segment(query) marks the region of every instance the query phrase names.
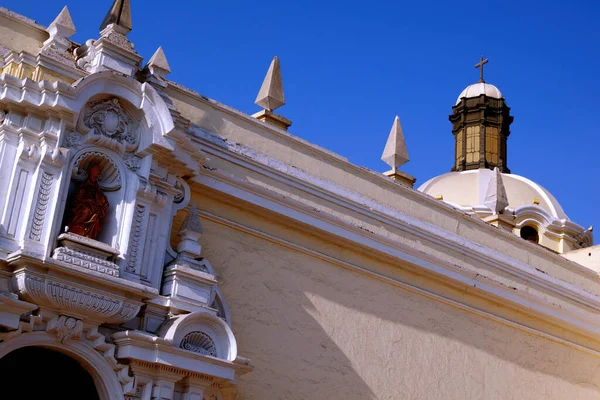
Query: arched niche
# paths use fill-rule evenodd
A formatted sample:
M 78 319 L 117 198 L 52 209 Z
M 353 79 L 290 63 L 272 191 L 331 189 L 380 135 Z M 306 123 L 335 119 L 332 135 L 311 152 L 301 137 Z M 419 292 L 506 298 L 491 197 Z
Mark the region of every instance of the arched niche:
M 135 174 L 126 167 L 122 158 L 114 151 L 95 145 L 89 146 L 83 146 L 73 154 L 67 164 L 65 186 L 59 207 L 62 211 L 61 221 L 57 228 L 58 234 L 65 232 L 65 228 L 71 215 L 72 203 L 76 191 L 79 185 L 86 180 L 89 169 L 93 165 L 97 165 L 101 168 L 98 180 L 99 186 L 103 191 L 108 200 L 108 208 L 103 221 L 103 226 L 96 240 L 114 248 L 119 249 L 124 228 L 123 223 L 127 206 L 135 197 L 135 190 L 132 190 L 132 185 L 135 189 Z
M 196 352 L 203 355 L 209 355 L 229 361 L 235 360 L 237 356 L 237 344 L 234 335 L 227 323 L 220 318 L 212 314 L 201 312 L 179 315 L 167 321 L 159 330 L 159 335 L 173 344 L 173 346 Z
M 21 335 L 4 342 L 0 343 L 0 360 L 9 354 L 16 350 L 28 347 L 40 347 L 62 353 L 74 359 L 91 377 L 97 390 L 99 400 L 115 400 L 124 398 L 122 387 L 116 374 L 112 368 L 109 362 L 90 346 L 81 341 L 74 340 L 70 340 L 63 344 L 57 340 L 56 335 L 48 332 L 29 332 Z M 60 388 L 53 387 L 48 389 L 49 393 L 48 398 L 56 397 L 60 398 Z M 46 364 L 47 368 L 54 368 L 53 364 Z M 43 362 L 40 360 L 30 360 L 32 363 L 37 362 Z M 36 381 L 32 376 L 32 382 Z

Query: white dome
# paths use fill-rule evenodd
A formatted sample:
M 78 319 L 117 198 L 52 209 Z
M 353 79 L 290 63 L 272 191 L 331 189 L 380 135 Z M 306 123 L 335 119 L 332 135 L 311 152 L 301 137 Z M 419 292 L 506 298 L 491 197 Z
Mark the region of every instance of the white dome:
M 473 98 L 478 97 L 483 94 L 489 97 L 502 100 L 503 96 L 499 89 L 496 86 L 482 82 L 470 85 L 461 92 L 457 99 L 456 104 L 460 102 L 462 98 Z
M 488 184 L 493 171 L 486 169 L 473 170 L 447 173 L 431 179 L 420 186 L 418 190 L 432 196 L 442 195 L 445 202 L 457 205 L 461 207 L 470 207 L 483 206 Z M 538 206 L 542 208 L 555 218 L 560 219 L 569 219 L 558 202 L 546 189 L 526 178 L 512 174 L 502 174 L 503 181 L 508 199 L 510 208 L 514 209 L 539 202 Z

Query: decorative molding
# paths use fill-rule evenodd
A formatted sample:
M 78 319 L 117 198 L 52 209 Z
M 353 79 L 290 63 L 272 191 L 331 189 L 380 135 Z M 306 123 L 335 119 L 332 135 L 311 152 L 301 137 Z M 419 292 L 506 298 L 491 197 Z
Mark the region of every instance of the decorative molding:
M 53 174 L 44 171 L 41 177 L 39 189 L 30 231 L 29 238 L 33 240 L 40 241 L 49 200 L 54 178 Z
M 84 316 L 101 323 L 121 323 L 132 319 L 139 312 L 140 303 L 123 299 L 101 290 L 89 287 L 80 287 L 70 283 L 59 281 L 49 276 L 38 276 L 26 270 L 19 270 L 13 277 L 15 287 L 19 294 L 25 298 L 36 303 L 41 307 L 46 307 L 79 316 Z
M 217 350 L 214 342 L 209 335 L 201 331 L 194 331 L 187 334 L 182 340 L 180 346 L 181 348 L 204 355 L 208 355 L 210 356 L 217 357 Z
M 69 264 L 85 268 L 90 270 L 95 271 L 112 276 L 119 277 L 119 269 L 118 265 L 105 259 L 100 258 L 91 252 L 88 253 L 80 249 L 78 250 L 70 249 L 66 247 L 59 247 L 54 250 L 52 257 L 57 260 L 65 262 Z
M 146 206 L 141 204 L 136 204 L 135 209 L 133 220 L 133 226 L 130 232 L 130 243 L 128 249 L 128 255 L 126 267 L 126 271 L 131 273 L 135 273 L 137 265 L 139 248 L 142 235 L 144 220 L 145 218 Z

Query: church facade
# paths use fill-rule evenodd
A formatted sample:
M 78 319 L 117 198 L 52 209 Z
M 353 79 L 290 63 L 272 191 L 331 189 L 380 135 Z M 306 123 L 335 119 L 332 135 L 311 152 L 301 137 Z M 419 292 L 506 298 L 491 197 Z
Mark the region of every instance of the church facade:
M 399 169 L 409 160 L 399 117 L 395 119 L 382 158 L 392 169 L 384 174 L 353 165 L 344 158 L 286 132 L 292 121 L 274 112 L 285 103 L 279 60 L 274 57 L 255 102 L 264 110 L 249 116 L 167 79 L 171 69 L 161 47 L 145 64 L 126 35 L 133 29 L 129 0 L 115 0 L 101 24 L 99 36 L 80 44 L 69 39 L 77 31 L 66 7 L 48 27 L 0 7 L 0 397 L 120 400 L 351 399 L 591 399 L 600 398 L 600 255 L 589 230 L 570 220 L 555 198 L 543 187 L 509 171 L 507 154 L 512 112 L 499 89 L 483 80 L 484 59 L 479 60 L 480 81 L 464 89 L 452 107 L 448 129 L 455 137 L 453 169 L 414 188 L 415 179 Z

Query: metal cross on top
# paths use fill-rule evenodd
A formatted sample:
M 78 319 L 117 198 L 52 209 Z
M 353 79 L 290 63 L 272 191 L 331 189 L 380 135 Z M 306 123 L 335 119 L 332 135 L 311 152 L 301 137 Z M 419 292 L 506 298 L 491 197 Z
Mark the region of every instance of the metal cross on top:
M 475 68 L 480 68 L 480 78 L 479 83 L 485 83 L 483 76 L 483 66 L 490 61 L 487 59 L 484 60 L 482 55 L 481 57 L 480 55 L 480 62 L 475 65 Z

